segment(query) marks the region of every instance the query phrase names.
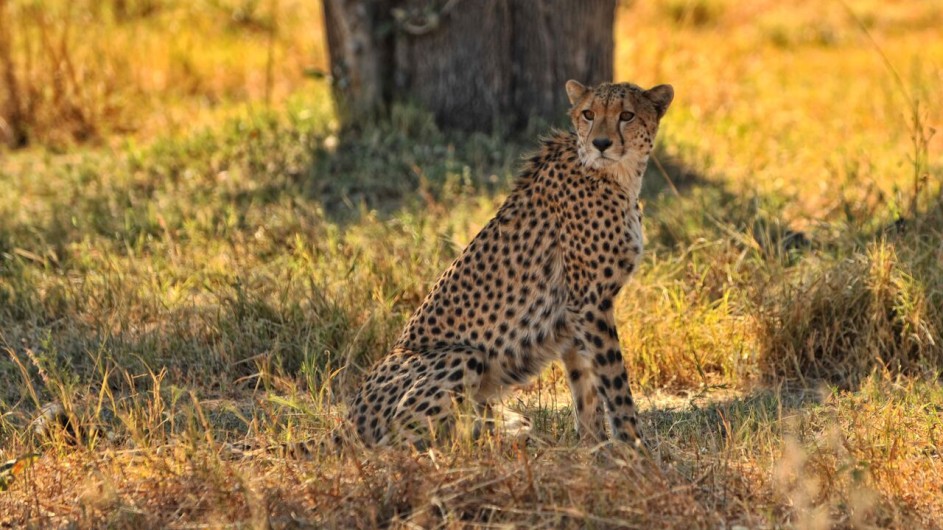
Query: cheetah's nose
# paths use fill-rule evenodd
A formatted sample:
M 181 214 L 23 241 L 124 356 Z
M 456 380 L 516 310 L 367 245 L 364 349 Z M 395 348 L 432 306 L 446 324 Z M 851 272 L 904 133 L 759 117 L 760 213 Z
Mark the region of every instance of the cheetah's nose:
M 602 154 L 605 150 L 612 145 L 612 141 L 607 138 L 597 138 L 592 141 L 592 143 Z

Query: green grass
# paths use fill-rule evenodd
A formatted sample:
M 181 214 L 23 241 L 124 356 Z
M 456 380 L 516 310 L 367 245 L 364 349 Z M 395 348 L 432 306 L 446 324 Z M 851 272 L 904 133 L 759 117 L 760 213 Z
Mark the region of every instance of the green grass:
M 355 136 L 338 134 L 324 83 L 299 80 L 271 111 L 257 104 L 181 134 L 135 132 L 94 145 L 37 147 L 1 155 L 0 168 L 0 460 L 38 451 L 43 455 L 0 496 L 0 525 L 169 526 L 460 527 L 473 522 L 558 527 L 654 527 L 939 528 L 943 519 L 940 413 L 943 409 L 943 221 L 940 137 L 930 131 L 943 115 L 932 95 L 941 73 L 938 12 L 920 3 L 851 4 L 893 66 L 904 71 L 900 84 L 848 13 L 799 2 L 790 16 L 765 3 L 752 10 L 724 1 L 627 6 L 620 12 L 618 57 L 619 76 L 646 84 L 673 82 L 679 97 L 667 116 L 644 188 L 646 251 L 644 265 L 616 303 L 619 331 L 652 453 L 576 446 L 561 369 L 553 368 L 504 404 L 534 421 L 528 440 L 504 433 L 476 445 L 463 436 L 431 453 L 350 448 L 309 460 L 285 459 L 275 450 L 234 457 L 225 442 L 261 447 L 325 436 L 370 363 L 385 352 L 438 274 L 494 213 L 512 182 L 520 155 L 534 147 L 534 140 L 444 133 L 419 109 L 397 106 L 390 120 Z M 29 424 L 41 404 L 59 401 L 80 430 L 78 444 L 65 433 L 39 438 Z M 838 36 L 826 42 L 804 33 L 811 18 Z

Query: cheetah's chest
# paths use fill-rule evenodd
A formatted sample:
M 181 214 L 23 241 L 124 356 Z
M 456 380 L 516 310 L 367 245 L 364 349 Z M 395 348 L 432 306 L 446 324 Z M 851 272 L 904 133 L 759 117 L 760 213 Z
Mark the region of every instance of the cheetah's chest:
M 614 295 L 628 280 L 638 267 L 643 251 L 643 232 L 641 211 L 636 198 L 626 198 L 615 195 L 601 210 L 602 228 L 596 241 L 596 233 L 593 237 L 595 243 L 590 246 L 600 252 L 592 258 L 599 263 L 602 273 L 595 276 L 595 283 L 600 284 L 608 294 Z
M 644 248 L 644 241 L 642 220 L 642 216 L 637 199 L 631 208 L 628 208 L 623 217 L 623 221 L 625 224 L 626 235 L 625 240 L 621 246 L 623 253 L 621 259 L 629 260 L 630 267 L 625 268 L 626 276 L 630 275 L 636 270 L 641 259 Z

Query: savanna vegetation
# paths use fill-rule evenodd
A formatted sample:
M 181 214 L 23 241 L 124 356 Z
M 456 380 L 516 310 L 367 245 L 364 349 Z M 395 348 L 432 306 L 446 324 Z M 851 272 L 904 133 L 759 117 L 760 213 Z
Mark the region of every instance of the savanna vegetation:
M 500 432 L 477 443 L 461 435 L 434 451 L 346 449 L 299 459 L 274 450 L 232 451 L 233 445 L 260 448 L 323 437 L 343 414 L 343 399 L 393 340 L 436 276 L 493 214 L 540 130 L 518 137 L 442 132 L 428 113 L 412 105 L 395 106 L 389 118 L 349 135 L 339 129 L 330 99 L 318 2 L 295 0 L 78 0 L 0 0 L 0 143 L 0 257 L 0 461 L 24 457 L 0 476 L 0 527 L 414 527 L 517 526 L 592 528 L 943 528 L 943 133 L 933 134 L 943 120 L 943 4 L 914 0 L 774 1 L 666 0 L 621 3 L 616 24 L 616 78 L 648 86 L 669 81 L 677 91 L 643 188 L 647 245 L 644 265 L 618 301 L 619 332 L 651 448 L 649 455 L 621 447 L 582 447 L 575 443 L 565 379 L 557 366 L 503 405 L 532 419 L 527 436 Z M 37 433 L 33 420 L 47 402 L 62 404 L 68 428 Z

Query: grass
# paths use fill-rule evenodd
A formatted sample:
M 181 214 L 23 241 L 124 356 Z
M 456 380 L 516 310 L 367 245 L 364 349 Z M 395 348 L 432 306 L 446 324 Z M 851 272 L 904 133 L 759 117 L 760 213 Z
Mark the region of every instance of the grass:
M 76 143 L 104 143 L 118 135 L 155 136 L 165 134 L 181 134 L 226 118 L 246 105 L 264 108 L 281 104 L 304 84 L 305 76 L 324 72 L 326 61 L 320 28 L 320 6 L 316 3 L 293 0 L 199 0 L 194 2 L 174 0 L 83 0 L 67 2 L 59 0 L 4 0 L 0 5 L 0 106 L 0 144 L 36 144 L 61 151 Z
M 668 1 L 622 6 L 617 24 L 617 76 L 647 84 L 672 82 L 679 96 L 665 121 L 644 189 L 647 247 L 644 266 L 617 301 L 619 331 L 652 453 L 576 446 L 563 374 L 555 367 L 504 404 L 534 420 L 528 440 L 502 433 L 477 445 L 462 437 L 430 453 L 350 448 L 304 461 L 261 450 L 244 459 L 225 450 L 228 442 L 263 447 L 326 435 L 368 365 L 386 350 L 437 275 L 492 215 L 511 184 L 519 156 L 533 141 L 442 133 L 422 110 L 398 107 L 389 121 L 356 137 L 338 136 L 325 82 L 303 78 L 300 66 L 324 56 L 309 28 L 318 16 L 284 0 L 277 3 L 103 3 L 86 40 L 69 40 L 72 58 L 95 52 L 105 62 L 129 61 L 129 47 L 102 45 L 139 35 L 141 45 L 191 65 L 192 90 L 116 83 L 131 129 L 109 113 L 89 114 L 95 136 L 53 130 L 58 103 L 38 99 L 28 148 L 0 155 L 0 459 L 42 453 L 0 496 L 0 525 L 103 527 L 460 527 L 474 524 L 555 527 L 939 528 L 943 523 L 941 440 L 943 341 L 943 229 L 941 136 L 931 133 L 943 115 L 936 93 L 943 75 L 942 14 L 931 2 L 857 2 L 829 5 Z M 270 33 L 232 14 L 240 9 L 263 19 L 276 12 L 275 48 L 297 58 L 274 60 L 270 91 L 237 73 L 264 71 Z M 59 402 L 79 432 L 37 436 L 30 424 L 42 403 Z M 5 5 L 27 27 L 42 19 L 27 2 Z M 21 78 L 41 86 L 40 68 Z M 69 16 L 48 12 L 50 29 Z M 105 108 L 109 97 L 95 94 L 92 108 Z M 216 86 L 221 103 L 203 107 Z M 155 71 L 175 71 L 168 62 L 156 61 Z M 120 5 L 137 15 L 118 20 Z

